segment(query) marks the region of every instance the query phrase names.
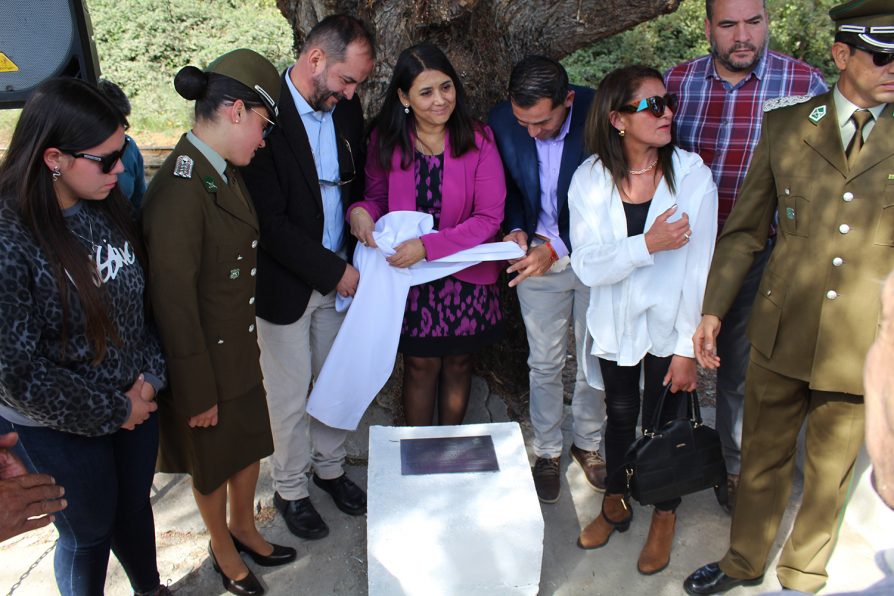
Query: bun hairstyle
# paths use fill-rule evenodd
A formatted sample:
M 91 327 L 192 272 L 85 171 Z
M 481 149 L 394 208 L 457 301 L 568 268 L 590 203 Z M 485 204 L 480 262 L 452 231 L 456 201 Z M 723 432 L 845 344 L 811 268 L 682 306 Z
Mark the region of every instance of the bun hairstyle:
M 281 82 L 278 71 L 266 58 L 251 50 L 243 48 L 231 51 L 212 61 L 204 71 L 194 66 L 183 67 L 175 76 L 174 86 L 179 95 L 188 100 L 196 101 L 195 110 L 196 120 L 214 120 L 218 107 L 227 102 L 231 103 L 240 100 L 248 107 L 262 106 L 267 109 L 270 119 L 275 121 L 278 114 L 277 102 L 280 94 Z
M 179 71 L 175 77 L 174 84 L 176 91 L 187 100 L 195 101 L 195 120 L 213 121 L 218 109 L 224 103 L 240 100 L 248 107 L 266 107 L 257 93 L 243 84 L 229 77 L 211 72 L 204 72 L 194 66 L 186 66 Z
M 175 75 L 174 84 L 175 89 L 181 97 L 191 101 L 201 99 L 205 92 L 208 82 L 208 78 L 206 74 L 198 68 L 190 65 L 183 68 Z

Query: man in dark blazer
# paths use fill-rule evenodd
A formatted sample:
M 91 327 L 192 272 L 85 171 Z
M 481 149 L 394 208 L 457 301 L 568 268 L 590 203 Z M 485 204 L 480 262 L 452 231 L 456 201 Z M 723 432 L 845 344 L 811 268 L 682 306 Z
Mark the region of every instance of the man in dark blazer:
M 747 333 L 752 346 L 746 384 L 740 486 L 732 521 L 729 552 L 718 562 L 704 566 L 685 579 L 684 588 L 690 594 L 720 594 L 735 586 L 759 584 L 789 498 L 799 429 L 806 424 L 803 498 L 790 534 L 781 552 L 775 573 L 784 588 L 815 593 L 827 581 L 826 565 L 834 547 L 864 429 L 862 368 L 880 321 L 879 287 L 894 264 L 894 6 L 890 0 L 854 0 L 829 11 L 837 29 L 831 53 L 840 75 L 834 91 L 811 98 L 786 98 L 765 114 L 762 133 L 739 196 L 719 238 L 707 282 L 701 323 L 694 337 L 696 358 L 711 369 L 725 364 L 717 357 L 716 340 L 722 322 L 757 254 L 765 244 L 771 222 L 778 220 L 777 244 L 762 276 Z
M 311 378 L 319 372 L 344 318 L 335 309 L 335 295 L 353 296 L 360 274 L 347 262 L 348 250 L 344 218 L 346 205 L 361 197 L 364 157 L 364 119 L 356 88 L 372 72 L 375 56 L 374 40 L 366 25 L 352 16 L 334 15 L 323 20 L 310 31 L 296 63 L 284 73 L 278 124 L 243 175 L 257 209 L 261 229 L 257 273 L 257 322 L 262 368 L 274 439 L 274 453 L 271 459 L 275 504 L 293 533 L 308 540 L 326 537 L 329 529 L 310 502 L 307 475 L 312 466 L 314 483 L 332 496 L 339 509 L 353 516 L 366 512 L 366 494 L 343 473 L 345 431 L 331 428 L 308 416 L 305 409 Z
M 505 228 L 508 232 L 504 240 L 517 242 L 528 255 L 510 265 L 509 272 L 517 274 L 508 284 L 517 289 L 529 345 L 530 413 L 534 431 L 534 450 L 536 458 L 533 474 L 538 497 L 545 503 L 557 502 L 560 491 L 560 460 L 563 444 L 561 425 L 564 412 L 563 389 L 561 375 L 564 365 L 569 324 L 573 321 L 579 362 L 587 331 L 585 317 L 590 290 L 578 279 L 570 266 L 569 212 L 567 202 L 568 188 L 574 172 L 587 155 L 583 142 L 585 125 L 593 91 L 587 88 L 570 86 L 565 69 L 555 60 L 537 55 L 527 57 L 514 67 L 509 84 L 509 99 L 497 105 L 490 113 L 489 123 L 494 132 L 505 169 L 507 181 Z M 579 367 L 573 396 L 574 436 L 571 455 L 582 467 L 587 481 L 595 490 L 604 491 L 605 463 L 599 454 L 605 410 L 603 393 L 590 386 Z

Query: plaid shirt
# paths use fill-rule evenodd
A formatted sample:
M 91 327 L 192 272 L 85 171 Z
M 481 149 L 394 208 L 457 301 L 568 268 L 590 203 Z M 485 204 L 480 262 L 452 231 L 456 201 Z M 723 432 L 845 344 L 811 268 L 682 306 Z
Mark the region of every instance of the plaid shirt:
M 796 95 L 815 95 L 826 92 L 828 88 L 820 71 L 797 59 L 769 50 L 749 74 L 735 85 L 731 85 L 717 74 L 711 55 L 704 56 L 671 68 L 665 75 L 666 86 L 669 93 L 677 93 L 680 103 L 674 116 L 677 146 L 697 153 L 711 169 L 718 188 L 719 203 L 718 216 L 718 233 L 729 215 L 748 167 L 754 149 L 760 137 L 764 102 L 773 98 Z

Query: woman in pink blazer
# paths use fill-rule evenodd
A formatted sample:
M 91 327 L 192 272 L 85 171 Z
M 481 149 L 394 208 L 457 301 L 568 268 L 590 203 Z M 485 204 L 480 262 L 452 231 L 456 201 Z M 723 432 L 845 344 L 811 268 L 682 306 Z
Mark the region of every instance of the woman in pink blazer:
M 398 58 L 370 142 L 367 161 L 365 200 L 352 206 L 348 214 L 352 234 L 368 246 L 376 246 L 372 234 L 374 221 L 389 211 L 418 211 L 432 214 L 437 232 L 404 242 L 388 260 L 394 267 L 409 267 L 423 259 L 434 260 L 495 239 L 504 215 L 505 181 L 502 164 L 490 129 L 470 117 L 462 84 L 445 54 L 433 44 L 420 44 L 404 50 Z M 501 263 L 484 262 L 437 281 L 412 287 L 407 300 L 399 348 L 404 355 L 403 407 L 408 425 L 431 425 L 436 402 L 439 424 L 460 424 L 464 418 L 470 391 L 472 354 L 502 337 L 502 317 L 497 280 Z

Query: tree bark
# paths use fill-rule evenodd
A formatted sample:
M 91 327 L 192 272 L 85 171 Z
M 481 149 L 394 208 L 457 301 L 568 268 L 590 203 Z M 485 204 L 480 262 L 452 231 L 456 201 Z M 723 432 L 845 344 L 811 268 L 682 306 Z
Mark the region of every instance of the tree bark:
M 553 0 L 549 1 L 491 0 L 277 0 L 277 5 L 293 28 L 296 51 L 302 47 L 305 35 L 313 25 L 327 15 L 340 12 L 353 14 L 369 22 L 376 34 L 378 50 L 377 67 L 361 89 L 365 112 L 368 118 L 376 113 L 397 56 L 402 49 L 419 42 L 430 41 L 440 46 L 450 58 L 467 91 L 474 114 L 482 118 L 491 106 L 504 98 L 507 80 L 513 64 L 527 54 L 540 53 L 559 59 L 598 40 L 630 28 L 640 23 L 675 10 L 680 0 Z
M 545 1 L 495 0 L 277 0 L 277 5 L 292 26 L 296 51 L 300 51 L 306 34 L 314 24 L 329 14 L 340 13 L 352 14 L 369 22 L 376 36 L 378 58 L 376 68 L 360 90 L 367 119 L 373 118 L 378 109 L 400 50 L 423 41 L 433 42 L 444 50 L 462 79 L 474 115 L 483 119 L 492 106 L 505 98 L 508 78 L 513 65 L 525 55 L 536 53 L 559 59 L 594 42 L 676 9 L 680 0 L 552 0 Z M 515 417 L 524 417 L 525 399 L 516 399 L 526 394 L 528 382 L 526 334 L 521 319 L 516 293 L 507 288 L 505 276 L 499 283 L 503 290 L 506 331 L 505 341 L 479 355 L 475 369 L 488 379 L 491 388 L 512 399 L 509 404 Z

